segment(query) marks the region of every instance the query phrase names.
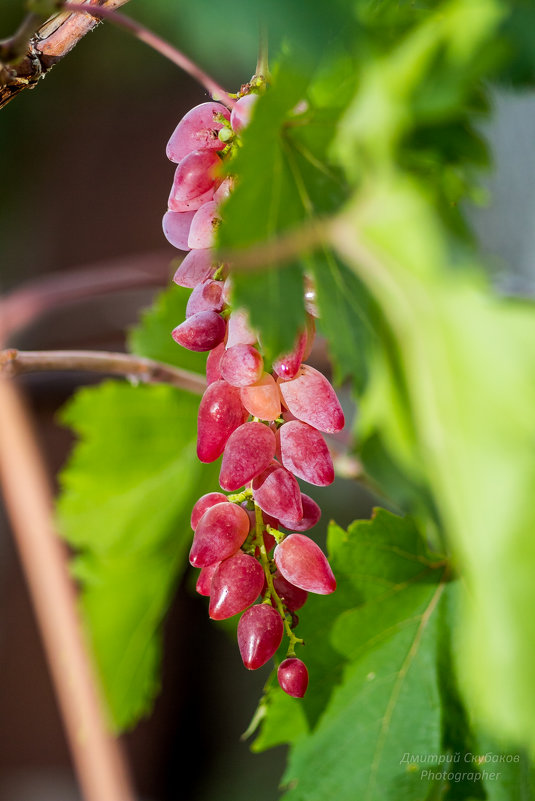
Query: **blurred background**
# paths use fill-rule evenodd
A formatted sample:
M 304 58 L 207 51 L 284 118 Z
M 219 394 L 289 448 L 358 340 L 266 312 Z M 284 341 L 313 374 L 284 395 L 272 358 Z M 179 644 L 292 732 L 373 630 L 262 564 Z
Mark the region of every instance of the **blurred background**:
M 136 278 L 112 292 L 84 297 L 46 312 L 14 332 L 8 345 L 23 349 L 68 348 L 124 349 L 124 332 L 171 278 L 170 262 L 177 253 L 164 241 L 160 226 L 174 170 L 165 157 L 165 143 L 182 114 L 207 98 L 205 92 L 174 66 L 125 33 L 105 24 L 87 38 L 33 90 L 23 92 L 0 113 L 0 290 L 5 293 L 52 275 L 58 288 L 72 279 L 86 287 L 107 277 L 120 283 L 128 272 Z M 235 643 L 216 625 L 209 624 L 203 600 L 193 597 L 187 579 L 179 590 L 166 624 L 162 691 L 152 716 L 124 737 L 140 798 L 236 801 L 254 796 L 256 801 L 275 799 L 284 764 L 284 748 L 254 756 L 240 739 L 253 714 L 269 670 L 244 672 Z M 5 516 L 0 508 L 0 801 L 75 801 L 79 796 L 31 608 Z M 467 209 L 488 257 L 489 273 L 502 292 L 535 294 L 535 149 L 535 96 L 491 89 L 494 117 L 484 130 L 494 154 L 495 170 L 486 181 L 490 198 L 487 208 Z M 257 21 L 245 2 L 222 4 L 204 0 L 187 3 L 158 0 L 132 0 L 123 9 L 175 43 L 232 92 L 251 77 L 256 65 Z M 80 384 L 98 380 L 84 375 L 48 373 L 18 379 L 27 391 L 51 477 L 63 465 L 72 443 L 69 433 L 55 424 L 55 413 Z M 341 524 L 369 515 L 374 500 L 353 482 L 342 480 L 320 496 L 326 522 L 333 516 Z M 11 35 L 23 16 L 20 0 L 3 0 L 0 16 L 0 38 Z

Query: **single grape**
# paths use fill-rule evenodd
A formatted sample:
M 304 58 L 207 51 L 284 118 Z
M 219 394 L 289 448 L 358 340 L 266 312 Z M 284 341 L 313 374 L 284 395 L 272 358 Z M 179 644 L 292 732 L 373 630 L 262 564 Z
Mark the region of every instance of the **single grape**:
M 246 668 L 252 670 L 258 669 L 268 661 L 276 652 L 281 643 L 284 630 L 282 619 L 276 609 L 270 605 L 264 603 L 250 607 L 244 612 L 238 623 L 237 636 L 238 644 L 243 663 Z
M 197 213 L 197 211 L 179 212 L 167 211 L 164 215 L 162 222 L 163 231 L 166 238 L 177 249 L 186 251 L 190 249 L 188 242 L 189 234 L 193 218 Z
M 207 358 L 206 367 L 206 372 L 207 384 L 209 385 L 214 382 L 221 379 L 220 363 L 222 356 L 225 351 L 225 344 L 223 342 L 211 350 Z
M 222 454 L 226 443 L 231 433 L 241 425 L 248 416 L 241 403 L 238 390 L 220 379 L 210 384 L 205 391 L 199 407 L 198 422 L 197 455 L 201 462 L 207 463 L 212 462 Z
M 300 532 L 308 530 L 318 523 L 318 522 L 321 517 L 321 509 L 315 501 L 307 495 L 301 492 L 301 497 L 303 509 L 303 518 L 297 522 L 284 519 L 280 519 L 279 523 L 284 528 L 294 531 Z
M 239 344 L 244 344 L 255 345 L 257 341 L 257 334 L 251 329 L 247 313 L 242 310 L 232 311 L 228 321 L 228 336 L 226 345 L 228 349 Z
M 264 581 L 264 572 L 258 561 L 253 557 L 242 552 L 238 552 L 221 562 L 212 579 L 209 612 L 210 617 L 215 620 L 225 619 L 243 611 L 253 603 L 261 593 Z M 234 506 L 238 509 L 243 512 L 239 506 Z
M 181 161 L 176 169 L 172 191 L 175 201 L 186 201 L 195 199 L 213 189 L 216 181 L 218 171 L 221 165 L 221 160 L 215 151 L 205 150 L 197 150 L 190 153 Z
M 227 176 L 221 183 L 214 193 L 213 199 L 219 204 L 225 201 L 230 195 L 234 187 L 235 182 L 233 176 Z
M 207 279 L 194 288 L 188 300 L 186 308 L 186 318 L 203 311 L 221 311 L 223 307 L 222 294 L 222 290 L 223 282 Z
M 253 480 L 253 496 L 256 503 L 263 511 L 277 519 L 293 520 L 297 523 L 303 516 L 303 511 L 300 488 L 295 477 L 284 468 L 274 462 L 266 470 Z
M 273 582 L 275 590 L 277 594 L 289 611 L 296 611 L 304 605 L 308 597 L 308 592 L 294 585 L 285 579 L 278 570 L 273 576 Z
M 253 107 L 258 99 L 259 95 L 255 94 L 248 94 L 240 98 L 233 107 L 230 118 L 231 127 L 237 133 L 247 126 L 250 119 Z
M 240 506 L 229 502 L 221 502 L 207 509 L 197 524 L 189 556 L 190 563 L 196 567 L 204 567 L 231 556 L 237 552 L 249 534 L 249 520 L 247 515 Z
M 188 238 L 188 247 L 192 249 L 210 248 L 213 244 L 216 230 L 221 221 L 221 217 L 217 209 L 217 202 L 211 201 L 202 206 L 196 211 L 192 220 Z
M 232 281 L 229 275 L 224 281 L 223 292 L 223 300 L 226 305 L 230 305 L 231 303 Z
M 304 356 L 305 348 L 307 344 L 307 334 L 304 332 L 299 335 L 295 346 L 292 352 L 278 357 L 273 363 L 273 368 L 278 376 L 286 380 L 294 378 L 299 371 Z
M 216 264 L 213 250 L 209 249 L 199 249 L 190 251 L 182 261 L 174 275 L 173 280 L 178 285 L 189 288 L 193 288 L 205 280 L 211 278 L 216 269 Z
M 218 139 L 218 132 L 223 126 L 222 122 L 216 121 L 220 114 L 229 121 L 231 112 L 221 104 L 213 102 L 206 102 L 193 108 L 181 119 L 170 138 L 166 149 L 167 157 L 172 161 L 177 163 L 191 152 L 199 149 L 206 150 L 222 150 L 225 144 Z
M 205 511 L 215 505 L 222 502 L 227 502 L 227 496 L 218 492 L 212 492 L 202 495 L 196 502 L 193 507 L 190 520 L 192 529 L 195 530 L 199 522 Z
M 285 579 L 301 589 L 323 595 L 332 593 L 336 588 L 336 580 L 326 557 L 316 543 L 304 534 L 294 533 L 289 535 L 280 543 L 276 547 L 274 553 L 274 559 L 278 569 Z
M 279 684 L 285 693 L 296 698 L 301 698 L 305 695 L 308 685 L 308 671 L 304 663 L 299 659 L 295 657 L 291 657 L 284 660 L 279 667 L 277 673 Z
M 308 365 L 303 364 L 297 377 L 288 381 L 279 380 L 280 390 L 284 404 L 295 417 L 321 431 L 328 433 L 334 433 L 340 431 L 344 426 L 344 415 L 336 394 L 327 379 L 318 371 Z
M 195 211 L 206 203 L 212 200 L 214 195 L 213 188 L 211 188 L 201 195 L 198 196 L 189 200 L 178 200 L 176 196 L 175 183 L 174 181 L 173 183 L 168 200 L 168 210 L 175 212 Z
M 196 584 L 196 591 L 203 596 L 210 596 L 212 579 L 216 569 L 220 563 L 216 561 L 216 563 L 201 568 Z
M 244 406 L 252 416 L 265 420 L 272 421 L 280 417 L 281 409 L 280 394 L 276 383 L 273 377 L 268 373 L 263 373 L 260 379 L 253 384 L 241 388 L 241 399 Z
M 222 377 L 233 386 L 242 387 L 254 384 L 260 379 L 263 373 L 263 359 L 260 353 L 252 345 L 240 344 L 226 349 L 224 356 L 222 357 L 220 369 Z
M 226 328 L 225 322 L 220 315 L 213 311 L 201 311 L 189 317 L 172 331 L 173 338 L 176 342 L 189 350 L 200 352 L 204 352 L 212 349 L 218 345 L 224 339 Z
M 309 425 L 299 421 L 283 423 L 279 430 L 280 439 L 281 459 L 284 466 L 298 477 L 314 485 L 321 486 L 329 486 L 334 480 L 334 469 L 332 460 L 329 450 L 321 433 Z
M 258 422 L 246 422 L 234 431 L 230 436 L 225 446 L 223 456 L 219 480 L 221 487 L 229 491 L 234 491 L 243 486 L 262 473 L 270 464 L 275 453 L 275 435 L 268 427 Z

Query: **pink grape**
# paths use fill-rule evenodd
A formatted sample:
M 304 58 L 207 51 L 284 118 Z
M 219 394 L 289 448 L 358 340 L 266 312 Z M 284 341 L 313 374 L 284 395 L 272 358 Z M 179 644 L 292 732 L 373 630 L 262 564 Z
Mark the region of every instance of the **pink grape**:
M 174 275 L 173 280 L 178 285 L 189 288 L 193 288 L 205 280 L 211 278 L 216 269 L 215 259 L 213 250 L 209 249 L 199 249 L 190 251 L 183 260 Z
M 232 284 L 230 276 L 225 279 L 223 289 L 223 299 L 226 305 L 230 305 L 232 288 Z
M 231 312 L 228 322 L 228 337 L 226 345 L 228 349 L 238 344 L 244 344 L 255 345 L 257 341 L 257 335 L 250 327 L 247 313 L 241 310 Z
M 200 404 L 198 418 L 197 455 L 201 462 L 207 463 L 212 462 L 222 454 L 226 443 L 229 437 L 246 419 L 247 415 L 241 403 L 238 390 L 220 379 L 214 382 L 207 387 Z
M 230 117 L 230 111 L 221 104 L 213 102 L 206 102 L 193 108 L 181 119 L 170 138 L 166 149 L 167 157 L 174 162 L 178 162 L 194 150 L 220 150 L 224 148 L 225 144 L 218 139 L 218 131 L 223 127 L 223 123 L 216 121 L 215 117 L 222 114 L 228 121 Z
M 221 217 L 217 209 L 217 203 L 214 201 L 209 201 L 199 208 L 194 214 L 189 232 L 188 241 L 188 247 L 192 249 L 210 248 L 213 244 L 216 230 L 221 221 Z
M 268 661 L 276 652 L 281 643 L 284 631 L 283 623 L 279 613 L 270 605 L 264 603 L 250 607 L 244 612 L 238 624 L 237 635 L 238 644 L 243 663 L 246 668 L 252 670 L 258 669 Z
M 201 518 L 196 528 L 189 556 L 190 563 L 196 567 L 204 567 L 231 556 L 237 552 L 249 534 L 249 519 L 244 510 L 238 505 L 228 502 L 217 504 L 207 509 Z
M 186 318 L 203 311 L 221 311 L 223 307 L 222 294 L 222 282 L 208 279 L 197 285 L 193 290 L 188 301 L 186 308 Z
M 303 518 L 298 522 L 280 519 L 279 523 L 282 527 L 290 530 L 300 532 L 308 530 L 317 524 L 321 517 L 321 509 L 315 501 L 307 495 L 301 492 L 301 497 L 303 509 Z
M 204 352 L 212 349 L 222 342 L 225 336 L 226 328 L 225 322 L 220 315 L 213 311 L 201 311 L 189 317 L 172 331 L 173 338 L 176 342 L 189 350 L 200 352 Z
M 283 518 L 297 522 L 303 518 L 303 511 L 300 488 L 295 477 L 284 468 L 274 462 L 261 474 L 253 480 L 253 496 L 256 503 L 263 511 L 279 520 Z
M 227 496 L 218 492 L 212 492 L 202 495 L 196 502 L 193 507 L 191 515 L 191 526 L 193 530 L 195 530 L 201 518 L 207 510 L 218 503 L 227 502 Z
M 258 422 L 246 422 L 234 431 L 230 436 L 225 446 L 219 479 L 221 487 L 229 491 L 234 491 L 243 486 L 264 471 L 272 461 L 275 451 L 275 435 L 268 427 Z
M 288 381 L 279 381 L 280 390 L 284 404 L 295 417 L 321 431 L 328 433 L 334 433 L 340 431 L 344 426 L 344 414 L 334 390 L 326 378 L 316 369 L 304 364 L 296 378 Z
M 301 698 L 305 695 L 308 685 L 308 671 L 304 663 L 299 659 L 295 657 L 291 657 L 284 660 L 280 665 L 277 672 L 278 682 L 284 692 L 292 697 Z
M 281 356 L 273 362 L 273 368 L 277 375 L 286 380 L 294 378 L 299 371 L 304 355 L 305 349 L 307 342 L 307 334 L 304 332 L 298 336 L 297 342 L 292 352 Z
M 261 592 L 264 580 L 264 572 L 258 561 L 253 557 L 242 552 L 238 552 L 221 562 L 214 574 L 212 579 L 209 612 L 210 617 L 215 620 L 225 619 L 243 611 L 253 603 Z M 234 506 L 238 509 L 245 514 L 239 506 Z
M 234 178 L 231 176 L 227 176 L 221 183 L 214 193 L 213 199 L 219 204 L 225 201 L 230 195 L 234 187 Z
M 319 486 L 329 486 L 334 480 L 334 469 L 332 460 L 329 450 L 321 433 L 307 424 L 297 421 L 284 423 L 279 429 L 282 464 L 296 476 L 312 484 Z
M 253 384 L 241 388 L 241 399 L 244 406 L 250 414 L 264 420 L 272 421 L 278 418 L 281 412 L 281 407 L 279 391 L 276 383 L 272 376 L 268 373 L 263 373 L 260 379 Z
M 162 222 L 163 231 L 166 238 L 173 246 L 180 250 L 189 250 L 188 240 L 192 221 L 198 211 L 179 212 L 167 211 L 164 215 Z
M 304 590 L 318 594 L 331 594 L 336 588 L 336 580 L 326 557 L 316 543 L 304 534 L 294 533 L 289 535 L 280 543 L 276 547 L 274 553 L 274 560 L 280 572 L 287 581 Z
M 277 571 L 273 576 L 273 582 L 275 590 L 277 594 L 289 611 L 297 611 L 304 605 L 308 597 L 308 592 L 292 584 L 288 581 Z
M 216 561 L 216 563 L 201 568 L 196 584 L 196 591 L 203 596 L 209 596 L 211 591 L 211 584 L 214 573 L 220 563 Z
M 175 192 L 175 184 L 173 183 L 168 200 L 168 210 L 176 212 L 195 211 L 202 205 L 212 200 L 213 198 L 213 189 L 209 189 L 205 193 L 190 200 L 177 200 Z
M 250 119 L 253 107 L 258 99 L 259 95 L 255 94 L 249 94 L 240 98 L 233 107 L 230 118 L 231 127 L 235 132 L 239 132 L 245 127 L 246 127 Z
M 259 380 L 263 372 L 263 359 L 259 352 L 251 345 L 243 344 L 239 344 L 226 349 L 225 353 L 222 358 L 220 367 L 222 376 L 226 381 L 234 386 L 241 387 L 247 386 L 253 384 Z
M 215 151 L 205 150 L 197 150 L 188 154 L 179 164 L 175 172 L 172 194 L 176 201 L 189 201 L 199 197 L 213 189 L 217 176 L 217 172 L 221 164 L 221 160 Z
M 207 358 L 206 367 L 206 372 L 207 384 L 209 385 L 215 381 L 220 380 L 221 378 L 220 364 L 222 356 L 225 351 L 225 344 L 223 342 L 211 350 Z

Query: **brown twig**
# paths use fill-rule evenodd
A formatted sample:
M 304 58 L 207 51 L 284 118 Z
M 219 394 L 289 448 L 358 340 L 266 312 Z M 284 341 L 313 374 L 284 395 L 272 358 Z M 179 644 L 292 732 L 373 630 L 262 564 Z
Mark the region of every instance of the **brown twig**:
M 0 350 L 0 376 L 12 377 L 28 373 L 50 371 L 86 371 L 125 376 L 142 382 L 153 383 L 166 383 L 197 394 L 203 394 L 206 387 L 206 380 L 204 376 L 153 360 L 129 354 L 103 351 L 77 350 L 35 351 L 21 351 L 14 349 Z
M 19 53 L 22 48 L 22 33 L 27 37 L 26 48 L 14 64 L 0 64 L 0 109 L 24 89 L 33 88 L 48 71 L 75 47 L 79 41 L 99 24 L 99 19 L 90 15 L 66 12 L 62 12 L 54 16 L 40 27 L 32 35 L 28 25 L 32 19 L 28 17 L 17 33 L 12 38 Z M 125 4 L 129 0 L 88 0 L 93 5 L 97 5 L 107 9 L 115 9 Z
M 106 719 L 89 655 L 81 634 L 81 626 L 76 610 L 76 593 L 68 572 L 66 551 L 53 526 L 53 499 L 45 469 L 32 432 L 28 415 L 19 392 L 13 382 L 0 378 L 0 481 L 20 556 L 28 584 L 68 737 L 69 744 L 85 801 L 134 801 L 135 796 L 119 745 L 108 732 Z

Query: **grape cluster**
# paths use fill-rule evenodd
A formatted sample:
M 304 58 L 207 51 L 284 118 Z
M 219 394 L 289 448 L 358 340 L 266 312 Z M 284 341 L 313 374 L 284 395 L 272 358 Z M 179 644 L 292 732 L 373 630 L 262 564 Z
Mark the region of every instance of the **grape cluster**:
M 307 600 L 308 592 L 327 594 L 334 592 L 337 583 L 324 553 L 305 533 L 317 523 L 322 511 L 313 499 L 301 492 L 296 476 L 316 486 L 327 486 L 335 479 L 332 458 L 322 434 L 341 431 L 345 419 L 333 387 L 319 371 L 304 363 L 311 350 L 315 332 L 313 305 L 308 304 L 307 321 L 291 352 L 282 355 L 266 370 L 260 342 L 244 311 L 230 306 L 231 285 L 227 265 L 218 262 L 213 247 L 215 232 L 221 219 L 220 206 L 232 190 L 232 176 L 222 177 L 222 164 L 239 144 L 240 132 L 246 125 L 258 95 L 245 93 L 230 111 L 218 102 L 206 102 L 190 110 L 180 121 L 167 144 L 167 155 L 177 166 L 162 229 L 169 242 L 180 250 L 190 250 L 174 275 L 175 283 L 192 289 L 186 308 L 186 319 L 171 332 L 177 343 L 193 351 L 209 351 L 206 368 L 207 386 L 199 407 L 197 453 L 201 462 L 210 463 L 222 456 L 219 482 L 229 495 L 214 491 L 201 497 L 192 509 L 191 524 L 194 534 L 189 560 L 200 571 L 195 589 L 209 598 L 209 616 L 217 621 L 242 613 L 238 626 L 238 645 L 244 665 L 251 670 L 261 667 L 277 652 L 286 631 L 289 641 L 287 656 L 278 669 L 279 684 L 290 696 L 303 697 L 308 683 L 307 667 L 295 655 L 295 645 L 302 642 L 292 631 L 299 620 L 296 613 Z

